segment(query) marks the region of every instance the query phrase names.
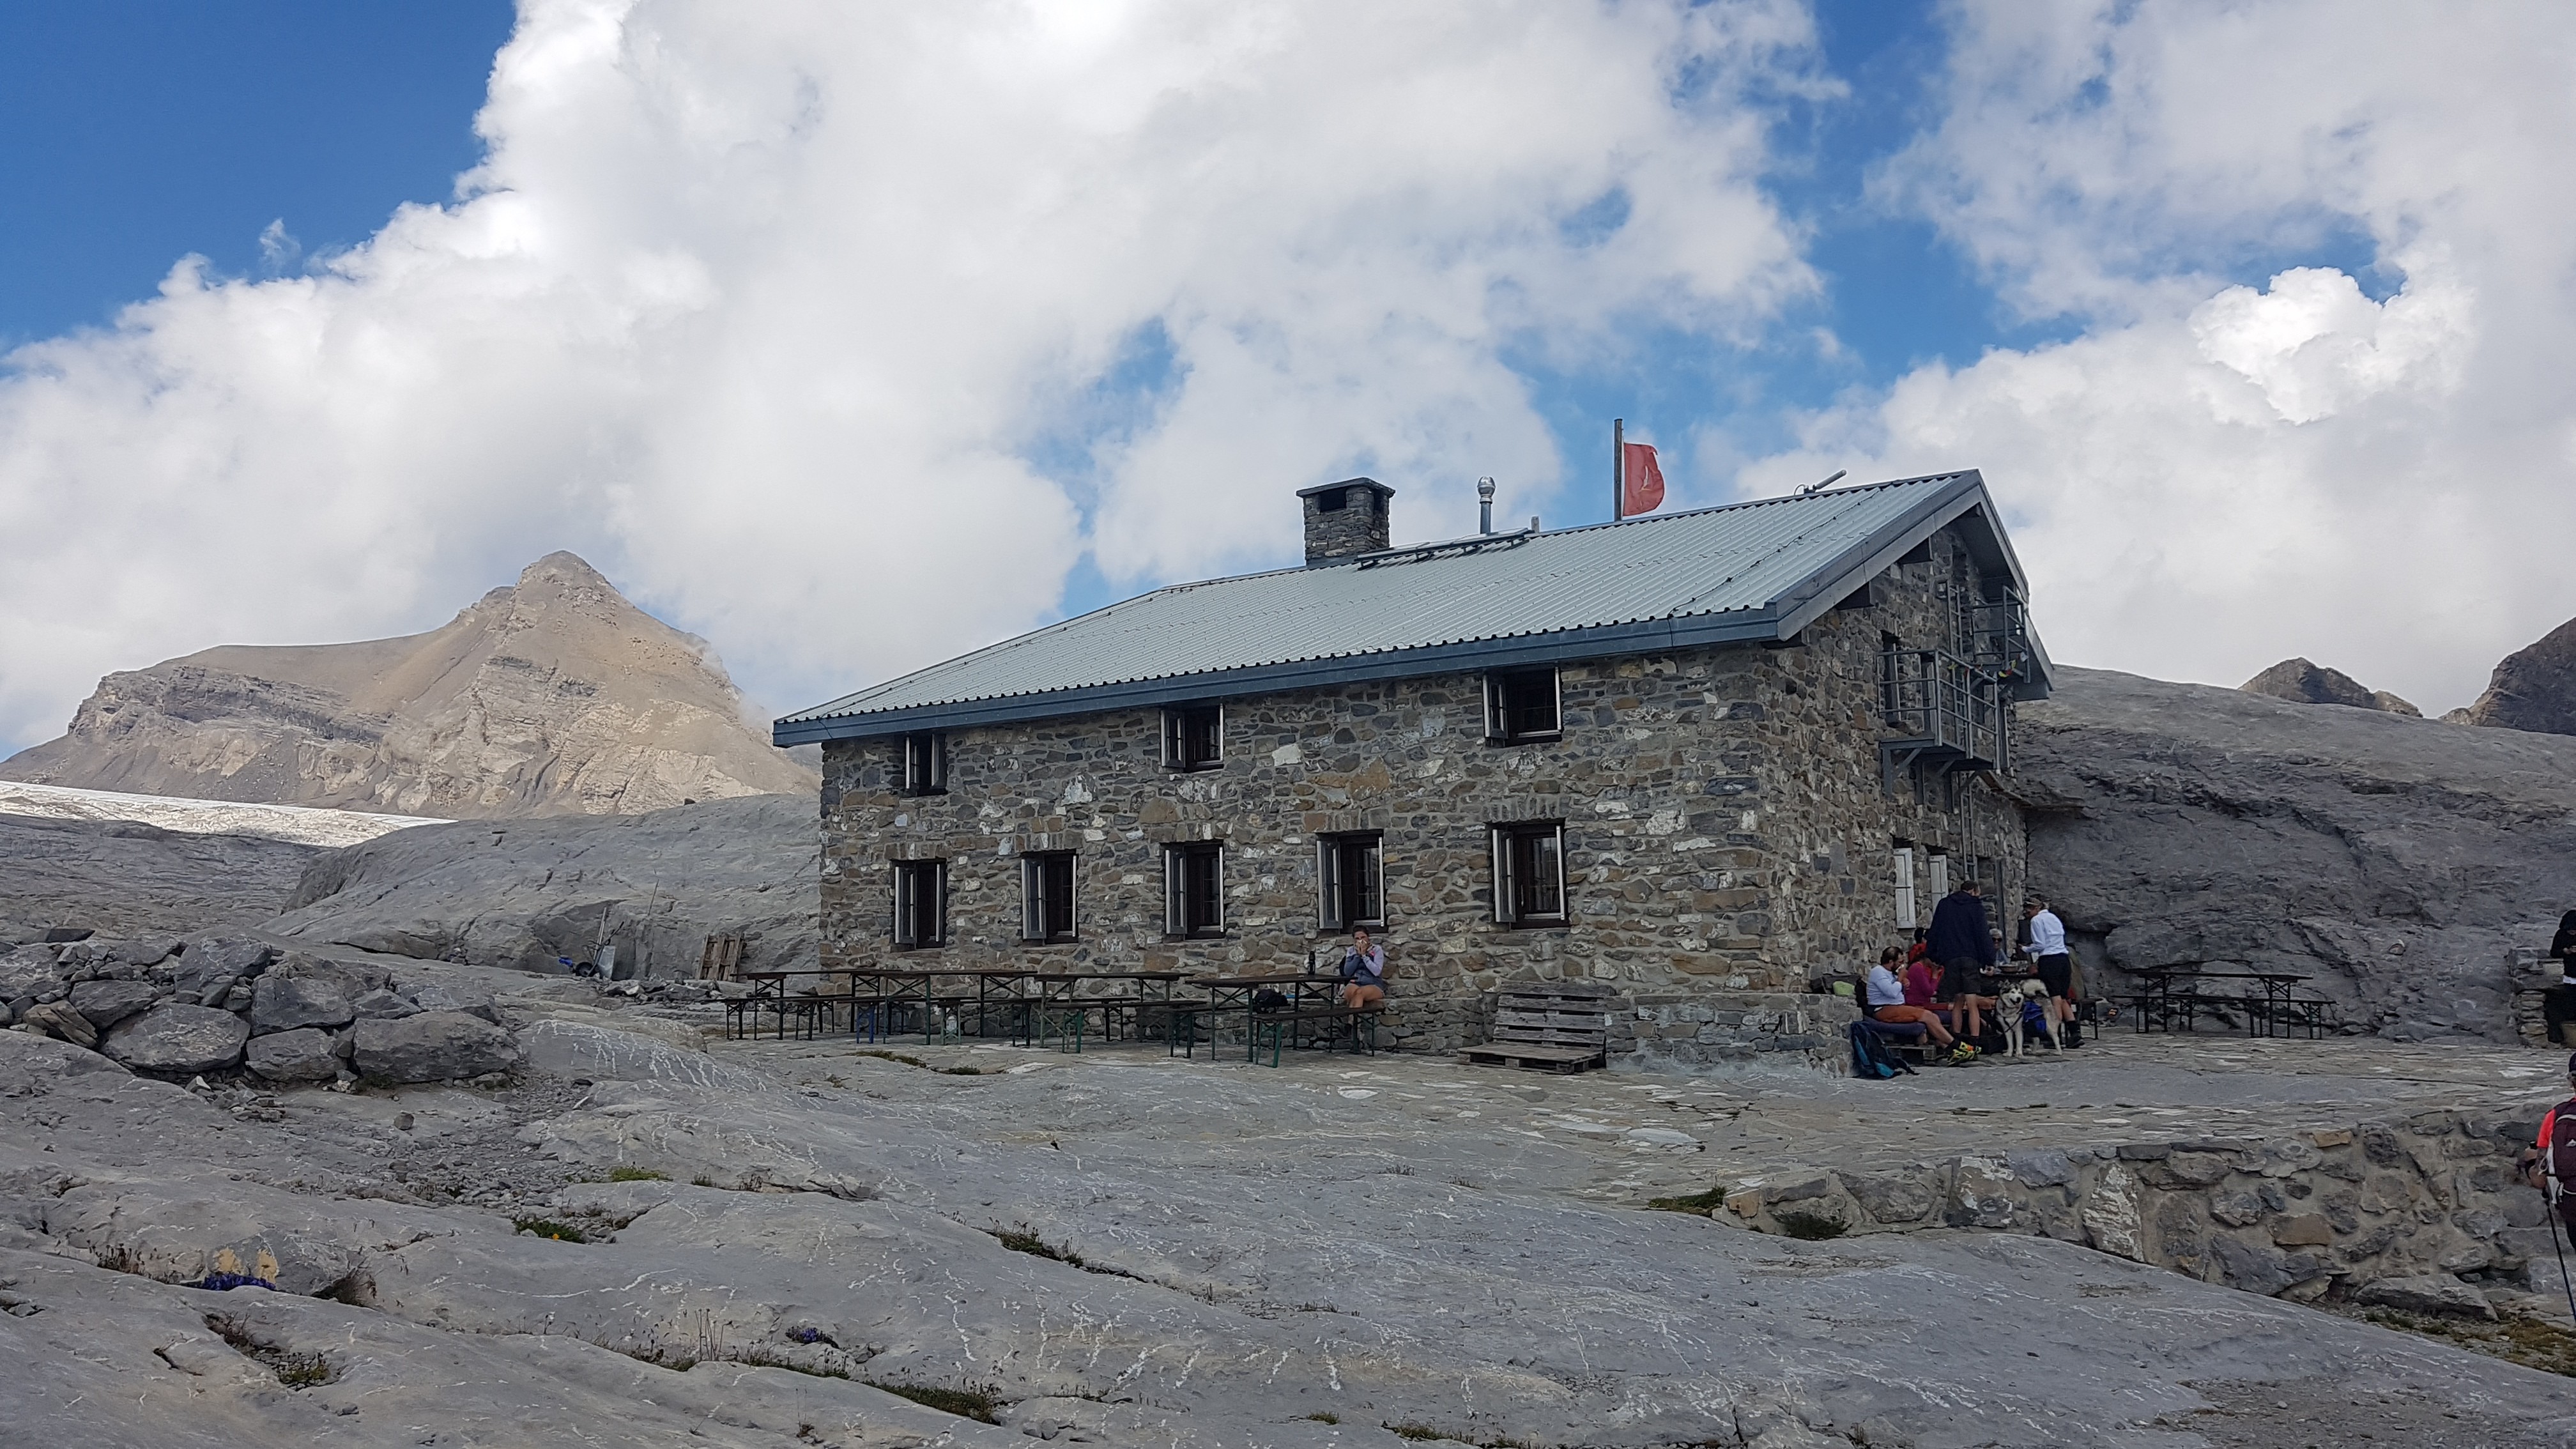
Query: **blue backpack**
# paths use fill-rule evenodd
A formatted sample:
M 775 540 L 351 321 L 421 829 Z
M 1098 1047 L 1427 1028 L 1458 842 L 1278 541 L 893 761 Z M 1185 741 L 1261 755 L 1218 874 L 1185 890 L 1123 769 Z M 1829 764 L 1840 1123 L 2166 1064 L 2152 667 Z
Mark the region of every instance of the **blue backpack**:
M 1882 1035 L 1863 1022 L 1854 1021 L 1847 1029 L 1851 1048 L 1853 1074 L 1856 1078 L 1882 1080 L 1915 1073 L 1911 1065 L 1894 1052 Z

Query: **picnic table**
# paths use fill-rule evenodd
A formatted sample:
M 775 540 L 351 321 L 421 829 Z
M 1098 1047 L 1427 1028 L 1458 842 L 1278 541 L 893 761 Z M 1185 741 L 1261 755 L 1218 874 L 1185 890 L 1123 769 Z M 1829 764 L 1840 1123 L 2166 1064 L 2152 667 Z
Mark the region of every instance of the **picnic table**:
M 751 992 L 728 1002 L 728 1034 L 736 1039 L 759 1036 L 759 1015 L 770 1012 L 776 1020 L 776 1038 L 785 1039 L 789 1017 L 799 1018 L 801 1035 L 810 1040 L 819 1031 L 818 1017 L 829 1010 L 830 996 L 811 992 L 791 995 L 786 988 L 791 979 L 836 976 L 844 973 L 817 969 L 738 971 L 735 979 L 751 983 Z
M 1356 1051 L 1361 1024 L 1368 1026 L 1368 1048 L 1373 1051 L 1377 1008 L 1343 1008 L 1335 999 L 1343 981 L 1339 976 L 1305 971 L 1246 975 L 1215 975 L 1190 978 L 1187 983 L 1208 993 L 1205 1003 L 1176 1003 L 1171 1009 L 1166 1051 L 1185 1042 L 1185 1055 L 1194 1056 L 1200 1018 L 1241 1011 L 1244 1015 L 1248 1059 L 1256 1060 L 1264 1031 L 1272 1050 L 1271 1064 L 1277 1066 L 1282 1048 L 1298 1026 L 1334 1026 L 1348 1031 Z M 1264 990 L 1279 991 L 1285 1003 L 1265 1009 L 1256 1003 Z M 1212 1027 L 1207 1040 L 1213 1049 L 1215 1035 Z
M 2142 986 L 2135 998 L 2140 1032 L 2194 1030 L 2198 1013 L 2206 1007 L 2244 1010 L 2248 1035 L 2275 1036 L 2304 1027 L 2312 1038 L 2322 1021 L 2325 998 L 2300 995 L 2298 987 L 2312 978 L 2309 974 L 2284 970 L 2212 969 L 2204 962 L 2178 962 L 2132 970 Z M 2251 981 L 2260 988 L 2255 993 L 2204 993 L 2199 989 L 2204 982 Z
M 1037 993 L 1031 998 L 1033 1043 L 1042 1045 L 1049 1036 L 1069 1035 L 1078 1054 L 1091 1011 L 1101 1012 L 1103 1040 L 1115 1040 L 1119 1012 L 1129 1013 L 1132 1034 L 1141 1037 L 1148 1007 L 1162 1006 L 1167 1014 L 1174 1004 L 1173 988 L 1190 974 L 1175 970 L 1095 970 L 1087 971 L 1038 971 L 1030 974 Z M 1084 983 L 1108 983 L 1111 989 L 1087 994 L 1083 990 Z M 1114 990 L 1122 982 L 1130 988 L 1124 995 Z

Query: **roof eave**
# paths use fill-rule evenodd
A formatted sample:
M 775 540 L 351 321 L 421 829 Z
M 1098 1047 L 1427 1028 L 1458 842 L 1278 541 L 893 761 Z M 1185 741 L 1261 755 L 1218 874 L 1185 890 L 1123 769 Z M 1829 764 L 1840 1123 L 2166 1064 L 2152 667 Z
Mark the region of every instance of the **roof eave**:
M 1026 722 L 1082 714 L 1230 698 L 1288 690 L 1656 652 L 1698 646 L 1757 643 L 1786 637 L 1772 611 L 1763 609 L 1655 620 L 1191 674 L 836 717 L 777 720 L 772 739 L 779 747 Z

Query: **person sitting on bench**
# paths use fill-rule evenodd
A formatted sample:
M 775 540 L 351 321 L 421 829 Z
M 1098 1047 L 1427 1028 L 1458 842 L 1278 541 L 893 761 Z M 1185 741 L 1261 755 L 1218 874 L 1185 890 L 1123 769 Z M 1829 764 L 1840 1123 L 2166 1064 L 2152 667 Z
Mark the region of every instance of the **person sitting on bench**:
M 1905 988 L 1892 969 L 1903 960 L 1903 949 L 1891 946 L 1884 950 L 1879 963 L 1868 971 L 1865 983 L 1870 1017 L 1874 1020 L 1896 1025 L 1921 1024 L 1941 1048 L 1973 1053 L 1973 1049 L 1963 1048 L 1942 1024 L 1937 1013 L 1927 1008 L 1907 1004 Z
M 1385 962 L 1383 948 L 1376 945 L 1368 931 L 1361 929 L 1354 932 L 1351 944 L 1337 973 L 1340 979 L 1339 998 L 1342 1005 L 1354 1008 L 1372 1007 L 1384 1001 L 1387 995 L 1384 978 Z

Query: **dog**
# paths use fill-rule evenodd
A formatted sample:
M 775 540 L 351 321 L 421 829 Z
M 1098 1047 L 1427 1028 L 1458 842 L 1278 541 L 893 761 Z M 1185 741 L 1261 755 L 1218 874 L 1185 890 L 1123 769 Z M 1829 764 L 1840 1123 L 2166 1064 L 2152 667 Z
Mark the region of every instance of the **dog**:
M 2050 1047 L 2062 1056 L 2064 1050 L 2059 1025 L 2049 1008 L 2050 999 L 2046 985 L 2033 977 L 2002 991 L 1993 1012 L 2002 1025 L 2007 1041 L 2007 1058 L 2018 1058 L 2024 1054 L 2029 1004 L 2039 1005 L 2041 1029 Z

